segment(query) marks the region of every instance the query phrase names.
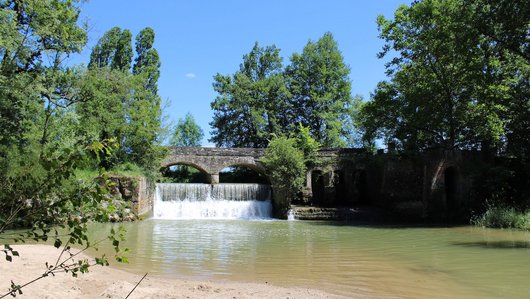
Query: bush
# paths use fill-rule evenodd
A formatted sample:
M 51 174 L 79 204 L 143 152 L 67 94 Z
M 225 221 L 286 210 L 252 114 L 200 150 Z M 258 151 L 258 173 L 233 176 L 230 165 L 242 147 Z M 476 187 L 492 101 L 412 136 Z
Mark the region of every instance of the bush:
M 297 148 L 297 140 L 293 138 L 289 138 L 284 136 L 275 137 L 271 140 L 262 160 L 268 171 L 273 185 L 276 189 L 280 190 L 289 198 L 295 195 L 303 186 L 306 173 L 305 157 L 303 151 Z
M 492 205 L 488 207 L 485 213 L 478 217 L 474 219 L 472 219 L 472 223 L 477 226 L 495 228 L 513 228 L 526 230 L 530 230 L 530 211 L 521 212 L 512 207 L 508 207 L 503 205 L 496 206 Z

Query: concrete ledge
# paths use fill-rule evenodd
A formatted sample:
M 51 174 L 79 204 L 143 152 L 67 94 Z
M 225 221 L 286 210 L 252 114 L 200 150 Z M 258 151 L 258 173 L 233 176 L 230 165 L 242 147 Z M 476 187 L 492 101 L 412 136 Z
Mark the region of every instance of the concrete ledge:
M 349 207 L 334 208 L 324 207 L 301 206 L 292 206 L 291 208 L 294 214 L 295 220 L 313 220 L 336 221 L 355 221 L 370 222 L 381 221 L 386 219 L 385 213 L 377 208 L 367 207 L 355 207 L 357 208 Z

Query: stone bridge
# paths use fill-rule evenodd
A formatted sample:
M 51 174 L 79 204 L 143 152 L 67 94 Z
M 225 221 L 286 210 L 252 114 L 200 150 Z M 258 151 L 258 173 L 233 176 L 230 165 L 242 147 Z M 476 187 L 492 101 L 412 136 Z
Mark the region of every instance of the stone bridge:
M 318 164 L 308 171 L 303 195 L 302 204 L 329 206 L 350 206 L 360 204 L 370 204 L 414 214 L 423 217 L 443 218 L 449 216 L 451 212 L 458 213 L 468 210 L 474 203 L 469 200 L 471 188 L 476 171 L 472 171 L 482 164 L 486 167 L 491 167 L 491 163 L 486 161 L 480 152 L 464 151 L 431 150 L 411 156 L 393 153 L 384 153 L 380 151 L 375 155 L 360 149 L 321 149 L 318 154 L 319 160 Z M 243 148 L 209 148 L 171 147 L 170 152 L 160 166 L 164 168 L 174 165 L 189 165 L 207 174 L 210 184 L 219 184 L 219 174 L 224 168 L 238 166 L 250 168 L 262 174 L 267 174 L 261 160 L 265 149 Z
M 264 153 L 265 149 L 259 148 L 217 148 L 195 147 L 171 147 L 169 154 L 162 163 L 161 167 L 164 168 L 174 165 L 186 165 L 191 166 L 207 174 L 209 178 L 209 182 L 213 184 L 219 183 L 219 173 L 226 167 L 240 166 L 247 167 L 260 173 L 266 175 L 266 171 L 264 166 L 260 160 Z M 321 149 L 318 154 L 319 159 L 323 160 L 325 165 L 318 165 L 308 171 L 307 178 L 308 186 L 310 189 L 311 175 L 312 171 L 321 171 L 325 169 L 333 171 L 341 169 L 344 165 L 340 165 L 339 161 L 346 159 L 365 153 L 363 149 Z
M 194 167 L 208 175 L 210 183 L 215 184 L 219 183 L 219 174 L 225 167 L 242 166 L 247 167 L 265 175 L 265 169 L 260 160 L 264 153 L 264 149 L 246 148 L 212 148 L 190 147 L 172 147 L 169 154 L 162 163 L 163 168 L 173 165 L 186 165 Z

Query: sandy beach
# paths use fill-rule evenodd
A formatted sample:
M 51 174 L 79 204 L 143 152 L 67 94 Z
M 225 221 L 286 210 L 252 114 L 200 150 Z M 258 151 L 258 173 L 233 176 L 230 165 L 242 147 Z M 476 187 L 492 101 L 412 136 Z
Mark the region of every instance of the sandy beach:
M 287 288 L 275 286 L 269 284 L 228 282 L 202 281 L 156 278 L 148 275 L 134 291 L 129 298 L 250 298 L 345 298 L 318 290 L 305 288 Z M 70 273 L 60 273 L 53 277 L 46 277 L 30 285 L 23 289 L 23 295 L 18 295 L 16 298 L 125 298 L 143 276 L 134 274 L 109 267 L 95 266 L 90 268 L 89 273 L 81 274 L 75 279 Z M 11 279 L 17 284 L 23 284 L 41 275 L 45 271 L 45 262 L 54 263 L 61 251 L 49 245 L 19 245 L 12 247 L 20 253 L 20 257 L 14 257 L 12 262 L 7 262 L 2 255 L 0 263 L 0 290 L 3 295 L 9 290 Z

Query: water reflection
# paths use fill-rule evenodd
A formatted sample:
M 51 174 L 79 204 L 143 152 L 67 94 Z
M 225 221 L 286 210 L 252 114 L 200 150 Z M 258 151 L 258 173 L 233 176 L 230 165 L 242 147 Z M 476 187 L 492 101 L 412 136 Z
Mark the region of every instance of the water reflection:
M 530 249 L 530 242 L 526 241 L 472 241 L 470 242 L 452 242 L 452 245 L 471 247 L 491 248 L 494 249 Z

